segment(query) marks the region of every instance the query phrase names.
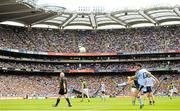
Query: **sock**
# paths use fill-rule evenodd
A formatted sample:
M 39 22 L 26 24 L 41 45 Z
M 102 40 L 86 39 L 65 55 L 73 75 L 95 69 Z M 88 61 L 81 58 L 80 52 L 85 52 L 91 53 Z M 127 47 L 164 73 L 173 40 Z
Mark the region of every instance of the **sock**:
M 69 98 L 66 98 L 66 102 L 67 101 L 70 106 L 71 104 Z
M 102 95 L 101 98 L 102 101 L 104 99 Z
M 132 105 L 135 105 L 135 100 L 132 100 Z
M 123 82 L 125 83 L 118 84 L 118 87 L 122 87 L 127 85 L 127 82 Z
M 59 98 L 58 98 L 55 105 L 57 106 L 59 104 L 60 100 Z
M 105 102 L 105 96 L 103 94 L 103 99 Z
M 136 97 L 138 98 L 140 105 L 143 105 L 143 103 L 140 96 Z
M 152 101 L 149 101 L 149 104 L 152 104 Z
M 136 101 L 136 98 L 134 96 L 132 99 L 132 105 L 135 105 Z

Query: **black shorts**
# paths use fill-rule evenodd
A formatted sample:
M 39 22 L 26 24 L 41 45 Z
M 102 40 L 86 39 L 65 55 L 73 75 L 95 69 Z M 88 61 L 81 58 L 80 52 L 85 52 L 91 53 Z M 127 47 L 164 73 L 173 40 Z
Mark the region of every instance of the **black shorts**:
M 67 90 L 65 91 L 64 89 L 60 89 L 59 92 L 60 96 L 61 95 L 67 94 Z
M 150 93 L 152 92 L 152 88 L 149 86 L 146 87 L 147 91 L 145 92 Z
M 141 85 L 140 85 L 139 86 L 138 90 L 140 91 L 145 87 Z
M 102 94 L 105 94 L 105 91 L 101 91 Z
M 144 86 L 139 84 L 137 80 L 134 80 L 134 84 L 137 90 L 140 91 L 144 88 Z
M 137 83 L 135 85 L 137 90 L 141 91 L 141 90 L 145 87 Z
M 136 89 L 139 89 L 139 85 L 140 86 L 137 80 L 134 80 L 134 84 Z

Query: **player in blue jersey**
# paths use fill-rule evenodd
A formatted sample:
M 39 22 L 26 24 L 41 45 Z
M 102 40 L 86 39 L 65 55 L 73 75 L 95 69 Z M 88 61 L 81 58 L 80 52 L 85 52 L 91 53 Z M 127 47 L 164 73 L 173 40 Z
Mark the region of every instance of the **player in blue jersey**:
M 131 80 L 137 80 L 137 84 L 138 83 L 136 86 L 137 90 L 135 94 L 136 98 L 138 98 L 140 105 L 140 110 L 144 105 L 140 96 L 140 93 L 142 89 L 145 85 L 146 81 L 146 78 L 151 77 L 157 82 L 155 83 L 159 83 L 158 79 L 151 74 L 150 72 L 145 69 L 143 69 L 141 64 L 136 64 L 135 67 L 135 71 L 136 69 L 135 75 L 130 77 Z
M 105 85 L 103 81 L 102 80 L 99 88 L 100 94 L 100 96 L 104 102 L 105 100 Z

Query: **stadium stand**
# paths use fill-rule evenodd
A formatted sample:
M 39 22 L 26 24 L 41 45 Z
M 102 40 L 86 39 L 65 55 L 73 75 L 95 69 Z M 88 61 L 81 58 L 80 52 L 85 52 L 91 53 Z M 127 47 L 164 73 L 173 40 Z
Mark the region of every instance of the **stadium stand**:
M 57 76 L 47 75 L 28 75 L 20 73 L 18 75 L 6 74 L 2 74 L 1 72 L 0 79 L 0 97 L 5 96 L 11 97 L 12 96 L 20 97 L 24 97 L 27 95 L 30 97 L 53 97 L 57 96 L 58 87 L 58 80 Z M 87 74 L 89 75 L 80 74 L 82 75 L 69 75 L 67 76 L 69 85 L 68 84 L 69 91 L 74 90 L 72 89 L 81 90 L 81 86 L 80 79 L 82 79 L 82 78 L 86 81 L 88 81 L 89 86 L 88 86 L 90 94 L 90 96 L 93 96 L 96 91 L 98 90 L 100 83 L 101 80 L 105 81 L 107 95 L 112 96 L 126 96 L 130 95 L 130 87 L 126 88 L 125 90 L 121 91 L 113 84 L 113 80 L 119 83 L 121 83 L 127 80 L 127 74 L 124 75 L 120 74 L 112 75 L 114 74 L 108 75 L 105 74 L 101 75 L 98 74 L 96 75 Z M 176 85 L 179 91 L 180 89 L 180 85 L 179 87 L 180 81 L 180 76 L 177 74 L 173 74 L 169 75 L 165 74 L 158 74 L 155 76 L 159 78 L 157 79 L 160 79 L 164 77 L 167 77 L 171 79 L 169 79 L 163 83 L 157 93 L 160 95 L 166 95 L 167 91 L 167 87 L 170 83 L 173 79 L 173 81 Z M 78 95 L 75 94 L 70 92 L 71 96 L 77 97 Z M 176 77 L 174 78 L 171 77 Z
M 47 51 L 56 52 L 70 53 L 75 52 L 79 52 L 79 50 L 78 46 L 82 46 L 85 47 L 86 51 L 89 52 L 120 52 L 127 51 L 131 52 L 140 51 L 147 51 L 145 52 L 154 51 L 175 50 L 179 50 L 180 48 L 179 32 L 180 30 L 179 26 L 174 26 L 155 28 L 154 27 L 148 28 L 141 28 L 124 30 L 124 29 L 117 30 L 97 31 L 66 31 L 60 32 L 59 30 L 47 29 L 39 29 L 34 28 L 30 31 L 29 32 L 27 28 L 19 27 L 7 26 L 1 25 L 0 28 L 0 43 L 1 41 L 0 47 L 9 48 L 11 48 L 23 50 L 38 51 L 47 52 Z

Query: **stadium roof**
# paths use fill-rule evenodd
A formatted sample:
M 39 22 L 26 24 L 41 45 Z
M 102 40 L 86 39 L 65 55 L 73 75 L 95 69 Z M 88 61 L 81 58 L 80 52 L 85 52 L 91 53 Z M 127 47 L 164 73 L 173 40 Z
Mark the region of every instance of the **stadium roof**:
M 38 27 L 44 27 L 66 29 L 103 29 L 124 28 L 139 27 L 150 26 L 169 25 L 180 24 L 180 0 L 139 0 L 127 0 L 123 1 L 119 0 L 106 0 L 110 2 L 99 0 L 86 0 L 86 2 L 82 2 L 82 0 L 70 0 L 60 0 L 62 1 L 54 0 L 0 0 L 0 20 L 1 24 L 5 24 L 25 26 Z

